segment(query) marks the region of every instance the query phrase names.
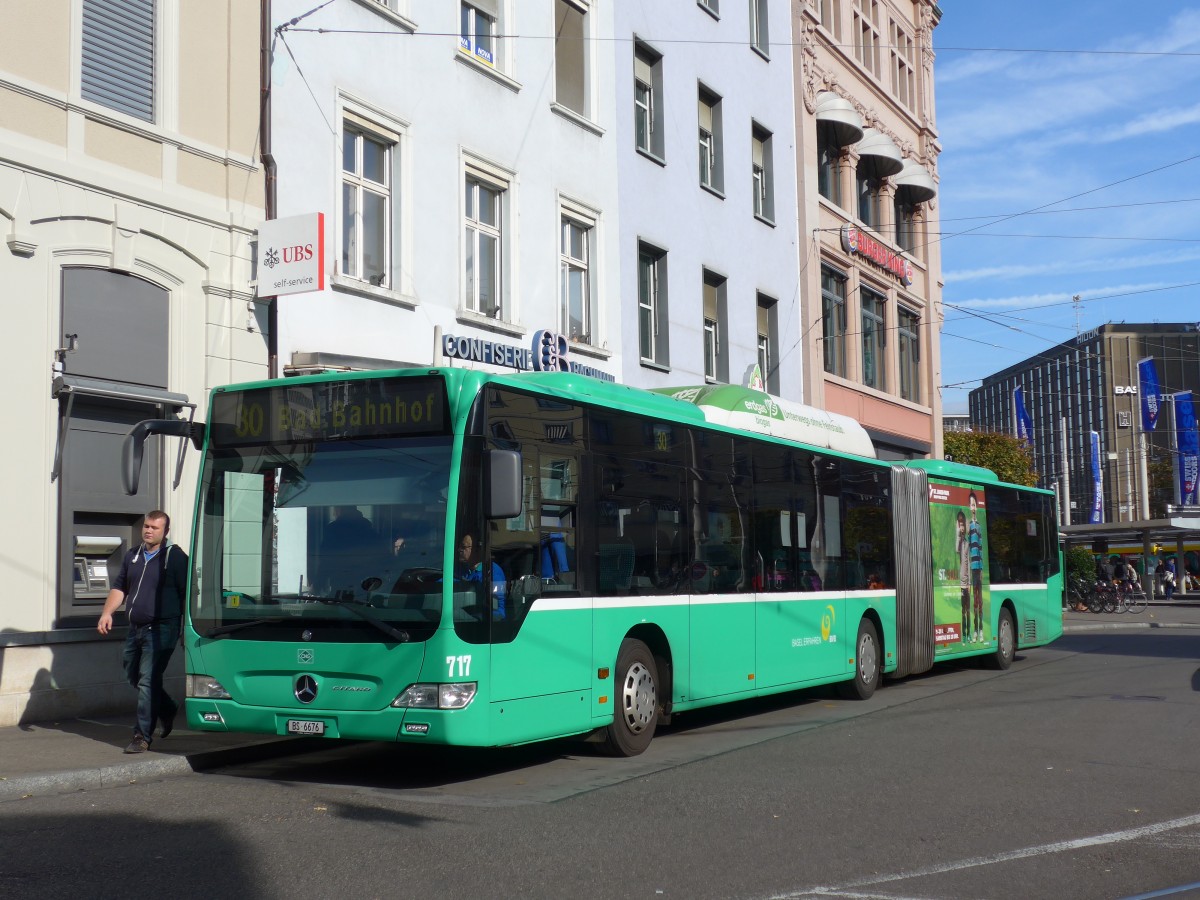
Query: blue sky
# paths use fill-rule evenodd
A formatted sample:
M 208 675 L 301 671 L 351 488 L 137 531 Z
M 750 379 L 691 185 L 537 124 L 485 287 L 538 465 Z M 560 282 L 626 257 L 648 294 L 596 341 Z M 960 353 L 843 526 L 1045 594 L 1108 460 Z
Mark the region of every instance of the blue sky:
M 943 149 L 939 159 L 942 254 L 946 316 L 941 343 L 944 412 L 966 412 L 969 392 L 986 376 L 1058 344 L 1105 322 L 1200 322 L 1200 2 L 1104 0 L 1004 0 L 940 0 L 944 15 L 934 34 L 937 126 Z

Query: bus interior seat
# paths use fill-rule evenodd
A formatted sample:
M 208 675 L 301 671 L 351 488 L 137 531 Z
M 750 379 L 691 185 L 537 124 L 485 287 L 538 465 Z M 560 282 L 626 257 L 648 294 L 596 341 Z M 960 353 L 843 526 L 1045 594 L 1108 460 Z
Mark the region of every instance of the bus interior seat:
M 630 590 L 635 559 L 634 547 L 631 543 L 623 542 L 621 543 L 600 543 L 599 548 L 599 591 L 609 593 Z

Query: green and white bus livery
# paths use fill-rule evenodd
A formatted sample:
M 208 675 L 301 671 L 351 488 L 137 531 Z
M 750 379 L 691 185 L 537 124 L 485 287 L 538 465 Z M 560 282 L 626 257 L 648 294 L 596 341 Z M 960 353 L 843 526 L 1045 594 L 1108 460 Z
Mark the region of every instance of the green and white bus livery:
M 1052 493 L 1000 483 L 987 471 L 940 461 L 880 462 L 856 422 L 732 386 L 648 392 L 568 373 L 495 374 L 452 368 L 316 375 L 214 390 L 205 424 L 168 420 L 139 423 L 126 443 L 126 485 L 136 491 L 144 439 L 152 433 L 190 436 L 202 450 L 185 639 L 188 725 L 194 729 L 495 747 L 573 735 L 597 741 L 612 754 L 637 755 L 669 716 L 708 705 L 835 682 L 851 697 L 869 698 L 882 677 L 922 672 L 943 659 L 984 654 L 1006 668 L 1018 649 L 1047 643 L 1061 634 L 1062 576 Z

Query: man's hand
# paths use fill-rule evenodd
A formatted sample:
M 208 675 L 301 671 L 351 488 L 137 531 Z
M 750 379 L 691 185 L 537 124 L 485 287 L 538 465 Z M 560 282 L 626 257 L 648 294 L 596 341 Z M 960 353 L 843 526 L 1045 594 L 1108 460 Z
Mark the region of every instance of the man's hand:
M 97 631 L 102 635 L 107 635 L 111 630 L 113 623 L 113 618 L 111 613 L 104 612 L 100 617 L 97 626 Z

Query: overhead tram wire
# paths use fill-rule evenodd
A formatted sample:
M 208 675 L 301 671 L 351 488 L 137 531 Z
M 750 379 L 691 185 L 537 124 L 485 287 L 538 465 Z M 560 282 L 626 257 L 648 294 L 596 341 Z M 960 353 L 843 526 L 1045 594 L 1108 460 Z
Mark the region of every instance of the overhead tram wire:
M 951 52 L 1010 53 L 1150 57 L 1187 57 L 1200 56 L 1200 52 L 1180 51 L 1149 51 L 1052 48 L 1009 48 L 932 46 L 932 53 Z M 327 2 L 279 27 L 292 31 L 325 34 L 359 34 L 384 36 L 458 38 L 460 32 L 443 32 L 371 29 L 295 27 L 296 23 L 329 4 L 332 0 Z M 585 41 L 616 43 L 632 43 L 642 41 L 658 44 L 677 44 L 701 46 L 722 46 L 745 47 L 745 40 L 737 39 L 724 40 L 685 38 L 668 38 L 644 35 L 637 36 L 587 37 Z M 499 40 L 556 40 L 556 36 L 513 33 L 494 35 Z M 829 41 L 826 45 L 848 51 L 854 50 L 855 44 Z M 772 40 L 772 44 L 777 46 L 802 47 L 802 42 Z M 898 45 L 879 43 L 879 49 L 900 49 Z

